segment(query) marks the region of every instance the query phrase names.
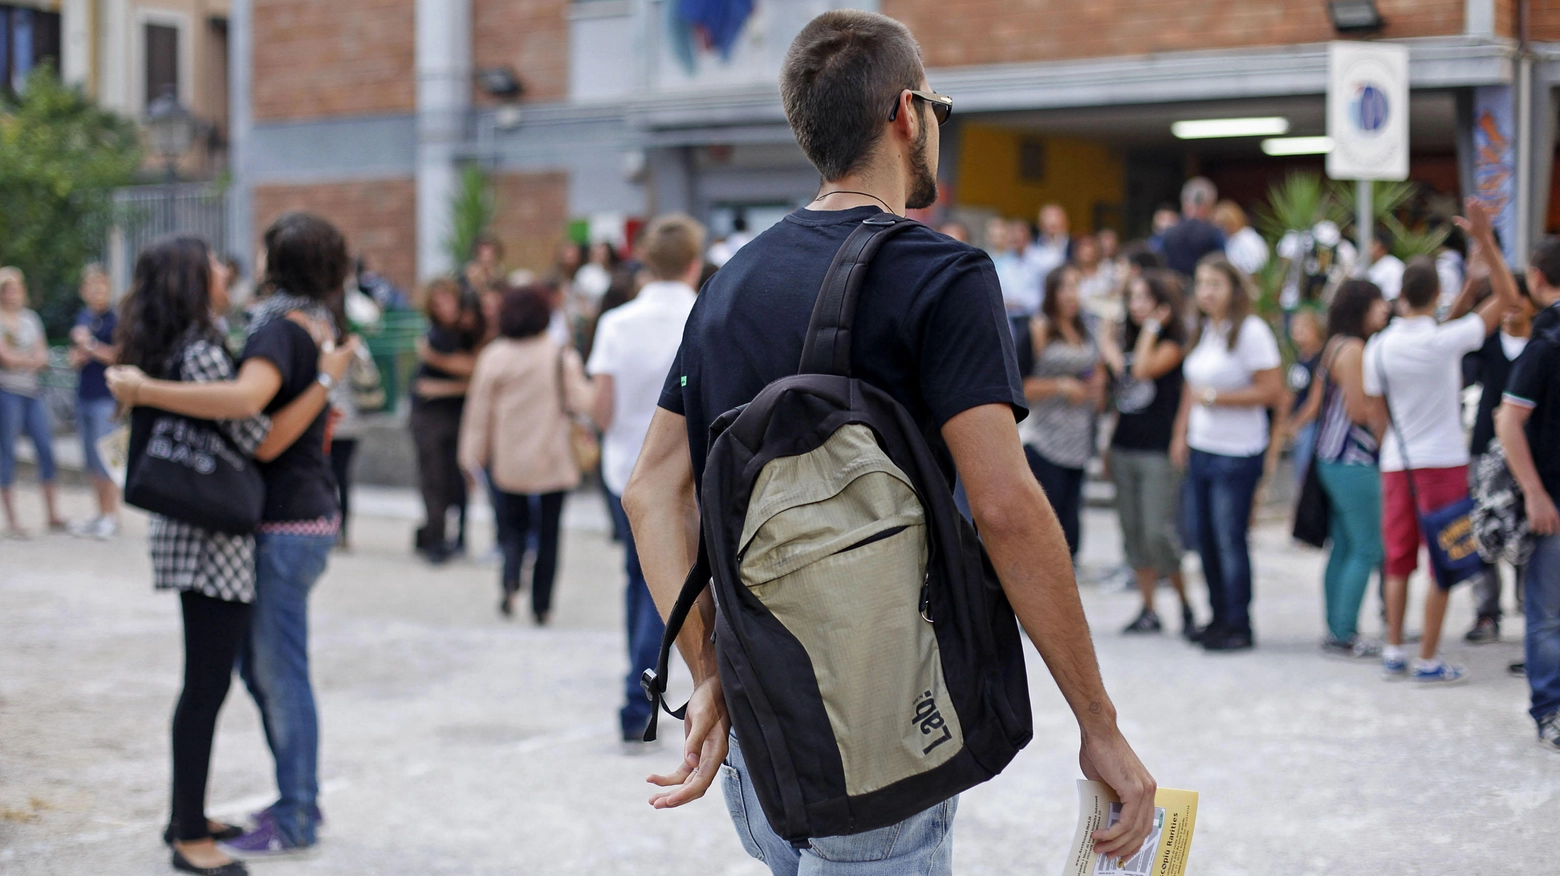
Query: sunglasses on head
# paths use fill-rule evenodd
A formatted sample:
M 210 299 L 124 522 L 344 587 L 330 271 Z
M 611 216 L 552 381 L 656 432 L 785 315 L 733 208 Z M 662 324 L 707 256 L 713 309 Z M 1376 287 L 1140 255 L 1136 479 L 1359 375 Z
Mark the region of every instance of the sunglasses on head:
M 915 98 L 925 101 L 931 106 L 935 120 L 939 126 L 944 125 L 951 115 L 953 107 L 953 98 L 949 96 L 926 91 L 909 90 L 910 94 Z M 895 104 L 888 118 L 891 122 L 897 119 L 899 104 L 897 98 Z

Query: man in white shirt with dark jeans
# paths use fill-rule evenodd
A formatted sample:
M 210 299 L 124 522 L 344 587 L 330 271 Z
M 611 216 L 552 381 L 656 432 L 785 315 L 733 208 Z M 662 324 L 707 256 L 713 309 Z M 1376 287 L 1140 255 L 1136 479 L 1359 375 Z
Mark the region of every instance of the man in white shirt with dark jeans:
M 652 710 L 638 683 L 644 670 L 655 666 L 664 626 L 643 576 L 634 540 L 620 501 L 643 444 L 667 373 L 676 357 L 686 321 L 696 299 L 695 285 L 701 273 L 705 231 L 702 226 L 686 214 L 672 214 L 655 219 L 645 231 L 638 249 L 646 268 L 654 278 L 632 301 L 601 315 L 587 368 L 598 389 L 594 417 L 604 430 L 602 472 L 612 510 L 624 538 L 627 577 L 626 622 L 630 668 L 625 681 L 625 703 L 620 712 L 622 739 L 627 746 L 639 745 Z
M 1494 296 L 1476 313 L 1442 324 L 1435 321 L 1441 285 L 1434 264 L 1427 258 L 1416 258 L 1403 271 L 1399 306 L 1402 316 L 1368 342 L 1363 357 L 1364 393 L 1376 404 L 1385 404 L 1394 422 L 1381 442 L 1382 500 L 1382 535 L 1386 554 L 1384 587 L 1389 640 L 1383 649 L 1383 667 L 1388 679 L 1411 677 L 1417 683 L 1440 685 L 1465 681 L 1465 669 L 1442 662 L 1437 652 L 1450 589 L 1456 581 L 1442 581 L 1434 570 L 1425 603 L 1425 617 L 1419 657 L 1410 668 L 1402 644 L 1409 576 L 1416 570 L 1422 538 L 1418 515 L 1467 497 L 1469 452 L 1460 421 L 1461 360 L 1464 354 L 1479 349 L 1509 309 L 1517 305 L 1517 291 L 1511 275 L 1497 262 L 1490 271 Z M 1486 211 L 1470 200 L 1467 220 L 1460 221 L 1485 259 L 1498 252 Z

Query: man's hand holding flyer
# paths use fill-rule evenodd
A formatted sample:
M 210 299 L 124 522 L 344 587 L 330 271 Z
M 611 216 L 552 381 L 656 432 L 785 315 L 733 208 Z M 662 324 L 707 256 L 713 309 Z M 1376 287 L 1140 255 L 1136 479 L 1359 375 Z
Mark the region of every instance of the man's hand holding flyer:
M 1104 859 L 1094 852 L 1093 834 L 1096 830 L 1107 829 L 1119 819 L 1122 806 L 1113 791 L 1103 783 L 1080 780 L 1078 786 L 1080 801 L 1080 817 L 1063 876 L 1184 876 L 1197 812 L 1198 794 L 1194 791 L 1159 788 L 1155 795 L 1154 831 L 1137 854 L 1127 859 Z

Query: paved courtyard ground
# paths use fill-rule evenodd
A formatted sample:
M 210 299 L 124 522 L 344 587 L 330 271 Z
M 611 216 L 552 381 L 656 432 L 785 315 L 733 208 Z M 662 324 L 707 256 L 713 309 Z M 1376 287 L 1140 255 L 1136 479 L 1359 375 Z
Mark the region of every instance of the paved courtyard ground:
M 406 493 L 364 492 L 353 553 L 336 555 L 314 598 L 312 642 L 322 719 L 325 837 L 312 859 L 254 864 L 256 874 L 762 874 L 737 843 L 718 794 L 676 812 L 652 812 L 643 777 L 676 761 L 675 746 L 636 758 L 621 753 L 614 728 L 624 669 L 618 563 L 598 499 L 572 498 L 555 625 L 543 630 L 496 616 L 496 570 L 473 560 L 433 570 L 408 555 L 415 505 Z M 1560 874 L 1560 759 L 1537 748 L 1525 711 L 1526 687 L 1503 668 L 1520 655 L 1520 620 L 1508 620 L 1503 643 L 1473 648 L 1459 639 L 1471 616 L 1466 592 L 1453 598 L 1447 655 L 1473 669 L 1470 685 L 1427 691 L 1379 680 L 1375 667 L 1320 657 L 1319 553 L 1290 547 L 1282 525 L 1269 522 L 1257 535 L 1256 652 L 1207 656 L 1170 635 L 1130 639 L 1117 632 L 1133 615 L 1136 597 L 1112 583 L 1081 585 L 1104 673 L 1127 733 L 1161 784 L 1203 794 L 1189 870 L 1196 874 Z M 150 590 L 143 518 L 131 515 L 124 536 L 108 543 L 53 536 L 0 544 L 0 873 L 24 876 L 170 873 L 159 839 L 168 799 L 168 724 L 181 673 L 177 601 Z M 1037 658 L 1030 662 L 1037 737 L 1004 775 L 961 800 L 955 844 L 956 871 L 963 874 L 1058 874 L 1076 814 L 1076 727 Z M 274 789 L 253 703 L 236 686 L 220 724 L 210 795 L 213 816 L 236 818 L 269 802 Z M 1113 514 L 1091 509 L 1086 520 L 1085 566 L 1104 570 L 1120 561 Z M 67 510 L 86 515 L 86 494 L 69 492 Z M 1367 630 L 1379 630 L 1374 599 L 1366 605 Z M 491 540 L 483 523 L 474 537 L 479 550 Z

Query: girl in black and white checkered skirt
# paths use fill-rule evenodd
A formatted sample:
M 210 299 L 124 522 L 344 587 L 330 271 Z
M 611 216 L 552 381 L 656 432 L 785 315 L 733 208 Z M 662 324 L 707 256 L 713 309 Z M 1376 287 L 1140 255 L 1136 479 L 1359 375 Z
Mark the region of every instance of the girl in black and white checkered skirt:
M 271 416 L 260 413 L 276 392 L 280 381 L 262 367 L 237 369 L 212 314 L 227 311 L 227 270 L 198 237 L 172 237 L 151 244 L 139 255 L 131 288 L 122 306 L 119 334 L 122 364 L 108 370 L 109 387 L 123 405 L 186 407 L 155 396 L 147 375 L 176 379 L 178 391 L 201 391 L 202 410 L 185 412 L 212 419 L 238 447 L 262 462 L 275 457 L 300 437 L 325 407 L 326 391 L 305 393 Z M 171 819 L 163 838 L 172 848 L 174 869 L 223 876 L 247 873 L 245 866 L 222 852 L 214 841 L 238 836 L 239 829 L 206 819 L 204 806 L 215 720 L 228 690 L 236 655 L 246 635 L 256 579 L 255 536 L 223 534 L 153 514 L 148 529 L 155 588 L 180 591 L 184 627 L 185 661 L 184 685 L 173 720 L 173 786 Z M 321 355 L 320 370 L 340 377 L 350 358 L 348 346 Z

